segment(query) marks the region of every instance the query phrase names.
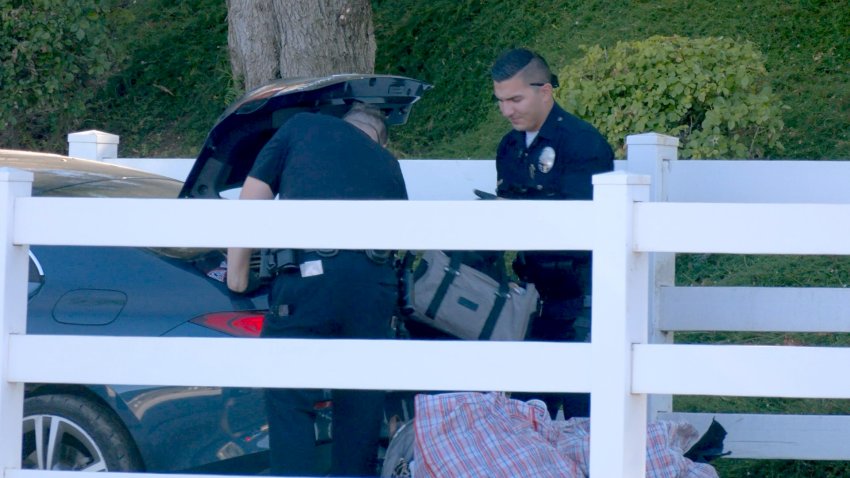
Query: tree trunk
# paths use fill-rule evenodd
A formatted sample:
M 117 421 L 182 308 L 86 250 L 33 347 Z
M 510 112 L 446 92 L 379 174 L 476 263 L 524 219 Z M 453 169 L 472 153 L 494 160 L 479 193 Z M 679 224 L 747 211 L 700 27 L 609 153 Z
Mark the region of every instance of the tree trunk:
M 376 49 L 370 0 L 227 0 L 228 16 L 228 42 L 233 73 L 237 83 L 249 90 L 278 78 L 323 76 L 341 73 L 373 73 Z

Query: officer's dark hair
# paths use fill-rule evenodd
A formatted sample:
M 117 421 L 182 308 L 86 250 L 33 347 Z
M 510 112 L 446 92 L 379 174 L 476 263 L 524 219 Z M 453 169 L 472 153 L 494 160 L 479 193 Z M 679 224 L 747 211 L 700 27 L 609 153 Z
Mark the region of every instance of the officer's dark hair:
M 522 48 L 517 48 L 502 53 L 496 60 L 491 69 L 491 77 L 493 81 L 500 82 L 511 79 L 518 74 L 522 74 L 524 79 L 531 85 L 540 86 L 549 82 L 554 89 L 559 86 L 557 76 L 553 74 L 544 58 L 538 54 L 530 50 Z
M 374 130 L 380 145 L 386 145 L 388 139 L 388 135 L 386 123 L 386 118 L 383 112 L 377 107 L 362 103 L 354 103 L 350 110 L 344 115 L 342 119 L 350 123 L 364 124 Z

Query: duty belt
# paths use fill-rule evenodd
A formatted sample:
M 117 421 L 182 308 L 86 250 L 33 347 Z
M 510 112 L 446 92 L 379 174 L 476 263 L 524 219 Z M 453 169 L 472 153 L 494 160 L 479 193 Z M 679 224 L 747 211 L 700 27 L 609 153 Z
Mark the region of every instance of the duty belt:
M 318 259 L 325 259 L 332 258 L 338 255 L 341 251 L 337 249 L 263 249 L 261 253 L 260 278 L 270 278 L 288 269 L 298 269 L 301 264 L 309 260 Z M 349 251 L 345 250 L 347 252 L 363 253 L 372 262 L 378 264 L 385 264 L 390 262 L 393 256 L 393 252 L 389 250 L 353 250 Z

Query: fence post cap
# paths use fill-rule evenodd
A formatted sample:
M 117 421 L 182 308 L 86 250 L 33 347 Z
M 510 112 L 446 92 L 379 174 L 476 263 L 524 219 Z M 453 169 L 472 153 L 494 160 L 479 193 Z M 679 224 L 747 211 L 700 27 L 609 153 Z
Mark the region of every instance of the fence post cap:
M 641 134 L 629 135 L 626 138 L 626 146 L 637 145 L 657 145 L 678 147 L 679 143 L 679 139 L 677 137 L 656 133 L 645 133 Z
M 68 134 L 67 138 L 68 142 L 87 143 L 114 144 L 119 144 L 119 136 L 109 133 L 96 130 L 88 130 L 86 131 L 76 132 Z

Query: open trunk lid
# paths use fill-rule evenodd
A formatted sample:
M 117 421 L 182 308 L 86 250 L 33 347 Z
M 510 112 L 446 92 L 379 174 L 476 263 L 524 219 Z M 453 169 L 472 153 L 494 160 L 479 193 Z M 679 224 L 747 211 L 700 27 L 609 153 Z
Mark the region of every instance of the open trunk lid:
M 355 101 L 379 107 L 386 115 L 388 125 L 400 125 L 406 122 L 412 106 L 431 85 L 418 80 L 399 76 L 346 74 L 317 78 L 299 78 L 278 80 L 249 92 L 226 109 L 209 133 L 180 193 L 180 197 L 205 198 L 220 198 L 223 191 L 241 187 L 259 152 L 278 128 L 293 115 L 300 112 L 319 112 L 341 117 Z

